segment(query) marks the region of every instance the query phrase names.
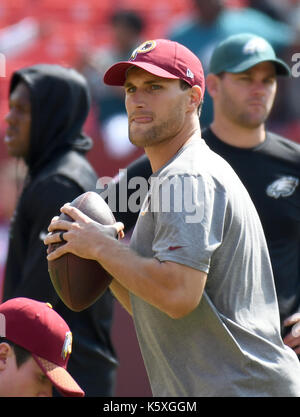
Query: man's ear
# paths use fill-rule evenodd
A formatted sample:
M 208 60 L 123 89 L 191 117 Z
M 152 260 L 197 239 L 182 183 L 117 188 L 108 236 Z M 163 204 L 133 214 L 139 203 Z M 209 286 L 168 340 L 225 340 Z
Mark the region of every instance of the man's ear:
M 219 81 L 220 81 L 219 77 L 214 74 L 210 73 L 206 76 L 206 87 L 208 92 L 213 99 L 216 95 L 218 91 L 219 85 Z
M 192 106 L 192 110 L 196 109 L 197 110 L 200 104 L 203 99 L 203 95 L 201 87 L 197 85 L 195 85 L 190 89 L 188 90 L 190 94 L 190 106 Z
M 4 342 L 3 342 L 1 343 L 0 344 L 0 371 L 4 370 L 6 367 L 7 363 L 7 359 L 12 353 L 12 348 L 8 343 Z

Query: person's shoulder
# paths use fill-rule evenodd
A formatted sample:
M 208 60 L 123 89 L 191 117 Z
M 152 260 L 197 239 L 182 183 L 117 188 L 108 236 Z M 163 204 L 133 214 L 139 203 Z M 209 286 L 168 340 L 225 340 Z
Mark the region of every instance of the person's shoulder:
M 192 140 L 182 147 L 180 151 L 159 171 L 159 177 L 165 177 L 193 175 L 199 175 L 205 169 L 206 165 L 207 159 L 210 155 L 210 151 L 205 142 L 201 137 L 197 138 L 193 138 Z
M 77 183 L 66 177 L 59 174 L 55 174 L 40 179 L 40 181 L 36 182 L 29 187 L 23 202 L 23 207 L 26 212 L 34 222 L 38 222 L 40 217 L 44 219 L 45 213 L 51 213 L 52 216 L 58 213 L 60 208 L 64 203 L 73 201 L 75 198 L 83 192 L 82 188 Z
M 259 150 L 259 152 L 269 156 L 270 158 L 274 158 L 285 163 L 293 165 L 295 169 L 300 170 L 300 144 L 292 140 L 282 136 L 276 133 L 267 132 L 266 141 L 264 145 Z
M 281 146 L 284 148 L 291 149 L 295 151 L 300 153 L 300 144 L 296 142 L 295 141 L 281 135 L 273 132 L 267 131 L 267 138 L 270 144 L 270 146 Z
M 36 184 L 46 180 L 48 177 L 51 183 L 51 178 L 53 179 L 59 176 L 64 178 L 70 182 L 76 183 L 84 189 L 86 188 L 89 189 L 94 187 L 96 183 L 97 179 L 97 174 L 95 170 L 84 154 L 73 150 L 70 150 L 57 158 L 49 162 L 43 169 L 39 174 L 36 179 Z
M 84 185 L 88 182 L 91 187 L 95 186 L 97 175 L 91 164 L 84 155 L 75 151 L 69 151 L 51 160 L 40 169 L 33 177 L 29 186 L 29 189 L 36 194 L 40 193 L 44 194 L 44 190 L 49 190 L 53 188 L 57 188 L 59 189 L 75 187 L 84 189 Z
M 235 153 L 239 151 L 239 148 L 230 147 L 224 142 L 216 136 L 210 127 L 205 127 L 207 128 L 202 129 L 201 134 L 202 137 L 208 147 L 213 151 L 217 153 L 222 154 L 228 152 Z
M 59 173 L 53 173 L 53 174 L 43 178 L 35 184 L 31 191 L 31 197 L 37 199 L 41 203 L 46 200 L 53 199 L 55 200 L 57 196 L 59 196 L 64 193 L 69 193 L 73 191 L 77 194 L 79 192 L 83 192 L 81 187 L 79 186 L 77 182 Z

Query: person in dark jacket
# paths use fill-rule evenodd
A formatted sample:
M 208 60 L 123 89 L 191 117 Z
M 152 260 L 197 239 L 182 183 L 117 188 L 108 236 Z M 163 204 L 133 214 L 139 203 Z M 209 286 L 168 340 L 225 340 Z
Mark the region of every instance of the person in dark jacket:
M 69 363 L 69 371 L 86 393 L 86 396 L 112 396 L 114 391 L 117 362 L 110 335 L 113 313 L 113 298 L 109 290 L 94 305 L 79 313 L 72 311 L 65 306 L 56 293 L 49 277 L 46 255 L 46 249 L 43 243 L 49 223 L 54 216 L 59 214 L 60 207 L 86 191 L 95 189 L 98 176 L 84 155 L 92 148 L 92 140 L 81 131 L 88 114 L 90 102 L 87 86 L 84 77 L 74 70 L 56 65 L 39 64 L 19 70 L 13 73 L 10 83 L 9 98 L 9 112 L 5 118 L 8 125 L 5 140 L 10 156 L 24 159 L 29 170 L 11 223 L 9 244 L 4 285 L 3 301 L 16 297 L 26 297 L 51 303 L 53 307 L 65 320 L 71 329 L 74 339 L 72 358 Z

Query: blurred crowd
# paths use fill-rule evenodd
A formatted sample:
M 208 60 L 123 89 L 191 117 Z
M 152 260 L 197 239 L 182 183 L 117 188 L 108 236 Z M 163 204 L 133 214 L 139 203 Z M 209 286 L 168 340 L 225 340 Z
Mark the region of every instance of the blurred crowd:
M 153 1 L 119 0 L 114 2 L 90 0 L 21 0 L 14 2 L 1 1 L 0 10 L 0 51 L 6 58 L 6 77 L 1 77 L 0 116 L 2 121 L 7 109 L 7 85 L 10 74 L 18 68 L 42 62 L 55 63 L 75 67 L 87 78 L 90 87 L 93 103 L 86 129 L 97 143 L 90 157 L 95 168 L 107 175 L 111 174 L 119 167 L 124 166 L 140 153 L 127 141 L 127 123 L 121 88 L 112 88 L 102 85 L 102 75 L 112 62 L 128 58 L 133 50 L 141 41 L 153 38 L 166 37 L 184 44 L 199 56 L 206 71 L 211 52 L 217 43 L 229 35 L 243 31 L 257 34 L 268 40 L 274 47 L 278 55 L 293 65 L 292 57 L 300 50 L 300 4 L 299 0 L 199 0 L 151 0 Z M 299 112 L 297 101 L 300 82 L 296 76 L 284 82 L 284 84 L 269 122 L 275 130 L 296 141 L 300 141 Z M 207 94 L 201 123 L 202 127 L 208 126 L 212 116 L 211 100 Z M 0 145 L 0 159 L 6 156 Z M 0 128 L 2 133 L 5 128 L 3 121 Z

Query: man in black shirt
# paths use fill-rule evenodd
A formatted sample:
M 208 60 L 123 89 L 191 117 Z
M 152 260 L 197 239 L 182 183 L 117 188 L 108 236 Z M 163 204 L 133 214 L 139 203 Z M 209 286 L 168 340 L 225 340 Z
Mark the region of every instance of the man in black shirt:
M 300 145 L 267 131 L 264 125 L 271 111 L 276 93 L 277 83 L 277 76 L 288 76 L 290 71 L 287 65 L 277 58 L 270 44 L 261 38 L 250 34 L 239 34 L 227 38 L 216 48 L 211 59 L 210 72 L 207 77 L 207 89 L 213 100 L 214 106 L 214 119 L 210 127 L 203 131 L 202 135 L 209 147 L 229 162 L 246 187 L 256 207 L 262 222 L 271 258 L 279 305 L 284 342 L 300 354 L 300 184 Z M 129 167 L 126 175 L 117 184 L 117 191 L 135 176 L 141 176 L 148 178 L 151 174 L 149 162 L 146 156 L 142 156 Z M 118 212 L 117 219 L 123 222 L 128 231 L 135 221 L 135 214 L 128 212 Z M 128 189 L 128 197 L 134 191 Z
M 300 260 L 299 256 L 300 234 L 300 145 L 267 131 L 265 125 L 275 99 L 277 84 L 277 76 L 288 76 L 290 72 L 286 64 L 277 58 L 271 46 L 262 38 L 249 34 L 240 34 L 229 37 L 219 44 L 213 53 L 210 64 L 210 72 L 207 76 L 208 91 L 213 100 L 214 110 L 214 118 L 210 127 L 203 132 L 203 136 L 208 146 L 229 162 L 246 187 L 259 213 L 263 226 L 272 262 L 282 324 L 282 333 L 285 343 L 292 347 L 299 355 L 300 351 L 300 328 L 297 324 L 300 320 Z

